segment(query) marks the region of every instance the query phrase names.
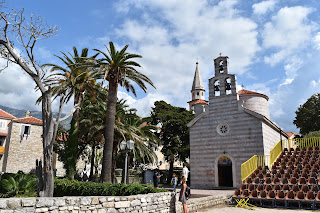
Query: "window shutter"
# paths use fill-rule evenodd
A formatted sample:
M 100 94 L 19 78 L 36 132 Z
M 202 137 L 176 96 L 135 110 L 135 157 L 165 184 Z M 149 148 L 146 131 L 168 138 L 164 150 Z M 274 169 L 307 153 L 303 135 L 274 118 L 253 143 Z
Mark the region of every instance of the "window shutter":
M 23 136 L 25 129 L 25 125 L 21 125 L 21 131 L 20 135 Z
M 30 135 L 31 130 L 31 126 L 29 126 L 28 131 L 28 135 Z

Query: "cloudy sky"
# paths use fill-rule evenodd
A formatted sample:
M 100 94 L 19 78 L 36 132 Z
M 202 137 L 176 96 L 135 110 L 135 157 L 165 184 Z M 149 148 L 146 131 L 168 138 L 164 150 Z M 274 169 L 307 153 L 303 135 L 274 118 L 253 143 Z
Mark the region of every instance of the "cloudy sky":
M 269 103 L 271 119 L 286 131 L 300 131 L 292 124 L 298 106 L 306 101 L 312 94 L 320 92 L 320 15 L 320 0 L 268 0 L 264 1 L 254 0 L 126 0 L 119 1 L 103 0 L 86 1 L 82 0 L 53 1 L 33 0 L 8 0 L 8 6 L 18 9 L 25 8 L 26 17 L 32 14 L 44 17 L 50 25 L 56 25 L 60 30 L 56 37 L 39 42 L 37 48 L 37 58 L 42 63 L 60 63 L 53 55 L 61 52 L 71 52 L 74 45 L 79 49 L 86 47 L 92 49 L 96 48 L 106 51 L 104 45 L 112 40 L 119 49 L 129 43 L 128 52 L 141 54 L 143 58 L 137 61 L 144 67 L 140 71 L 152 79 L 157 89 L 149 87 L 147 95 L 139 90 L 137 98 L 120 89 L 119 97 L 127 99 L 131 107 L 136 108 L 141 116 L 148 116 L 154 101 L 164 100 L 173 105 L 188 108 L 187 102 L 192 98 L 190 93 L 197 57 L 203 81 L 208 89 L 208 79 L 214 76 L 213 59 L 221 54 L 229 57 L 230 72 L 237 75 L 238 83 L 247 89 L 263 93 L 270 97 Z M 0 74 L 0 104 L 21 109 L 40 110 L 34 103 L 39 95 L 34 92 L 34 83 L 17 67 L 11 66 Z M 67 104 L 65 111 L 71 109 L 71 104 Z

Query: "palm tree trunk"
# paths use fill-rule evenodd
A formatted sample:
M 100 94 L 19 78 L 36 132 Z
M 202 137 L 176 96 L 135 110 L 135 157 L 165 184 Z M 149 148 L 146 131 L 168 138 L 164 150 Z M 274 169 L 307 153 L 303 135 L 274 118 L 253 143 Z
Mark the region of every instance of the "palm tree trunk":
M 102 171 L 101 174 L 101 182 L 106 182 L 111 183 L 112 181 L 111 177 L 112 163 L 112 152 L 113 150 L 114 132 L 116 110 L 117 94 L 118 84 L 116 75 L 112 76 L 112 74 L 109 79 L 109 88 L 107 104 L 106 120 L 105 137 L 105 141 L 103 153 Z
M 95 153 L 95 148 L 96 146 L 95 141 L 92 146 L 91 159 L 91 160 L 90 175 L 89 180 L 93 180 L 94 168 Z
M 115 174 L 116 164 L 117 156 L 118 148 L 118 144 L 115 140 L 114 142 L 113 148 L 112 159 L 112 174 L 111 172 L 112 183 L 116 182 L 115 181 Z

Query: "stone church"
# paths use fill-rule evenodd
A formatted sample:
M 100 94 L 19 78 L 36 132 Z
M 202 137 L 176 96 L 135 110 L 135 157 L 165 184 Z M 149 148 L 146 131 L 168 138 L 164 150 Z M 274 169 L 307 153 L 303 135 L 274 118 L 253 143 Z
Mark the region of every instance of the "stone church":
M 269 155 L 270 151 L 282 136 L 283 140 L 289 136 L 270 120 L 268 104 L 268 96 L 263 94 L 243 89 L 239 91 L 236 90 L 237 86 L 236 74 L 229 74 L 228 56 L 220 56 L 214 60 L 214 68 L 215 76 L 209 79 L 209 100 L 205 101 L 205 91 L 197 62 L 191 93 L 192 95 L 192 100 L 188 102 L 191 110 L 195 112 L 195 117 L 188 125 L 190 128 L 190 168 L 192 180 L 190 185 L 194 188 L 204 188 L 208 189 L 218 187 L 239 187 L 241 183 L 241 164 L 246 161 L 254 155 Z

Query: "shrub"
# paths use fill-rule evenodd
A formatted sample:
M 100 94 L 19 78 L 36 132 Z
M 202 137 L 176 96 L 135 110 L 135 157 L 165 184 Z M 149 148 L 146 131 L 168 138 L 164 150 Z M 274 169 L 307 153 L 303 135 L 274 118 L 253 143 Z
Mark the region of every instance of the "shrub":
M 28 175 L 19 173 L 17 174 L 4 174 L 1 178 L 0 184 L 1 188 L 0 193 L 1 193 L 0 197 L 4 197 L 23 196 L 28 196 L 26 197 L 32 196 L 36 196 L 36 180 L 34 176 L 32 175 Z
M 117 184 L 103 183 L 85 182 L 81 182 L 73 180 L 61 179 L 55 179 L 54 190 L 54 196 L 58 197 L 61 196 L 124 196 L 140 194 L 154 193 L 158 192 L 162 192 L 167 191 L 164 189 L 154 189 L 151 185 L 139 184 L 123 184 L 121 183 Z

